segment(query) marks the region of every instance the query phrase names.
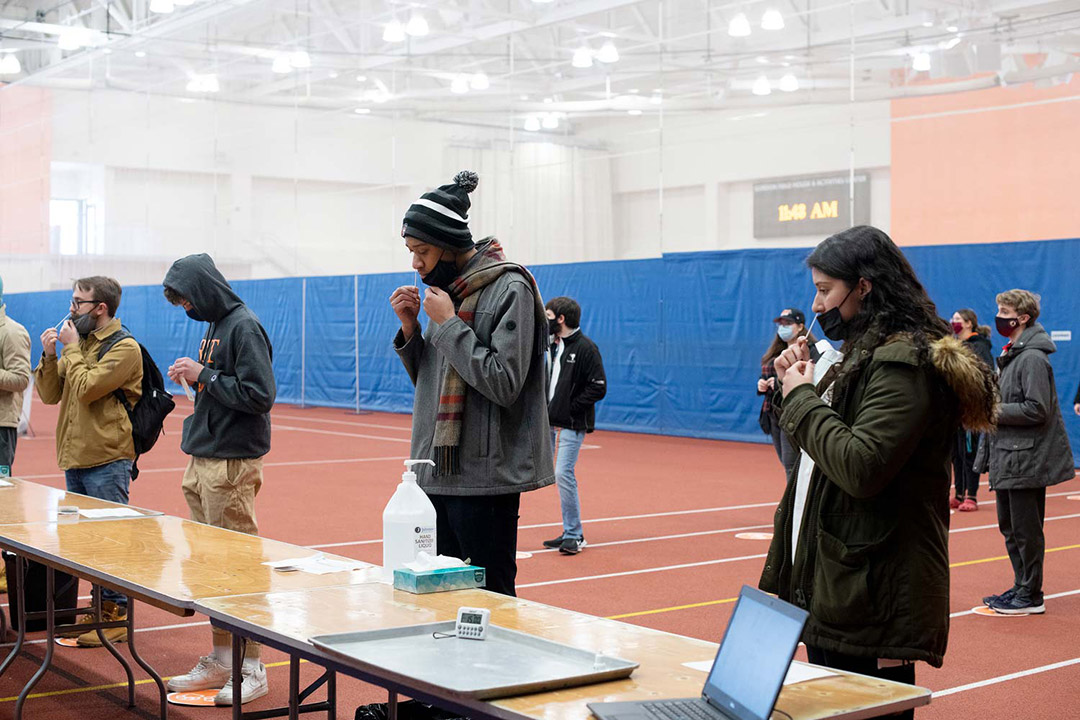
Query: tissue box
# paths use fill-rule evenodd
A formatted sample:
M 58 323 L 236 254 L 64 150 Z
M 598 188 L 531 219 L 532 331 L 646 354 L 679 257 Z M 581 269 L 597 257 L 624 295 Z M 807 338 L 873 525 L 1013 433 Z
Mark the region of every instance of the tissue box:
M 407 569 L 398 569 L 394 571 L 393 587 L 396 589 L 419 594 L 477 588 L 483 587 L 485 583 L 485 568 L 470 566 L 436 569 L 417 572 Z

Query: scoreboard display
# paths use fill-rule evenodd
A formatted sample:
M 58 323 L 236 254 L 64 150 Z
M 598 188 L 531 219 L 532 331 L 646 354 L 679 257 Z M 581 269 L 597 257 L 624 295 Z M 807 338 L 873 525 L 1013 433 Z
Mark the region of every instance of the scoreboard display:
M 812 235 L 825 237 L 855 225 L 870 224 L 870 180 L 867 172 L 855 172 L 854 177 L 855 215 L 852 223 L 849 189 L 851 180 L 849 173 L 781 179 L 754 184 L 754 238 L 759 239 Z

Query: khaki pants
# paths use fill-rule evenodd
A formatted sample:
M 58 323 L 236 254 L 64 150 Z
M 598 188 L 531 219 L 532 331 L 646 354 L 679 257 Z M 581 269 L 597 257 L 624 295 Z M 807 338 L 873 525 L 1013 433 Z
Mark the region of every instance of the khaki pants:
M 183 478 L 182 487 L 193 521 L 244 533 L 258 535 L 258 529 L 255 514 L 255 498 L 262 484 L 263 459 L 222 459 L 191 457 Z M 231 634 L 215 627 L 212 631 L 214 647 L 231 646 Z M 248 641 L 245 658 L 259 658 L 259 645 Z

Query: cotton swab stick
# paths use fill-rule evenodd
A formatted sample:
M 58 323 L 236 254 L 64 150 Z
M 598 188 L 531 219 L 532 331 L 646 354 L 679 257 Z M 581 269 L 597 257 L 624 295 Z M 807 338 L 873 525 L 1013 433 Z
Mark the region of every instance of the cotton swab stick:
M 195 396 L 188 383 L 184 377 L 180 377 L 180 383 L 184 391 L 186 396 L 189 401 L 195 401 Z

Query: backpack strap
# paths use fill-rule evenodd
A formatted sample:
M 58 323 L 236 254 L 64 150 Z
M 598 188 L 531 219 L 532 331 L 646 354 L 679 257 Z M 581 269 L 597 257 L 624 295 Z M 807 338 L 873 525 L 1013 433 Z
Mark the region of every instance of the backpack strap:
M 134 336 L 125 328 L 121 325 L 121 329 L 104 339 L 98 351 L 98 362 L 102 359 L 108 351 L 121 341 L 129 338 L 134 339 Z M 114 397 L 119 401 L 129 415 L 133 412 L 133 408 L 129 403 L 126 396 L 121 388 L 117 388 L 113 392 Z

